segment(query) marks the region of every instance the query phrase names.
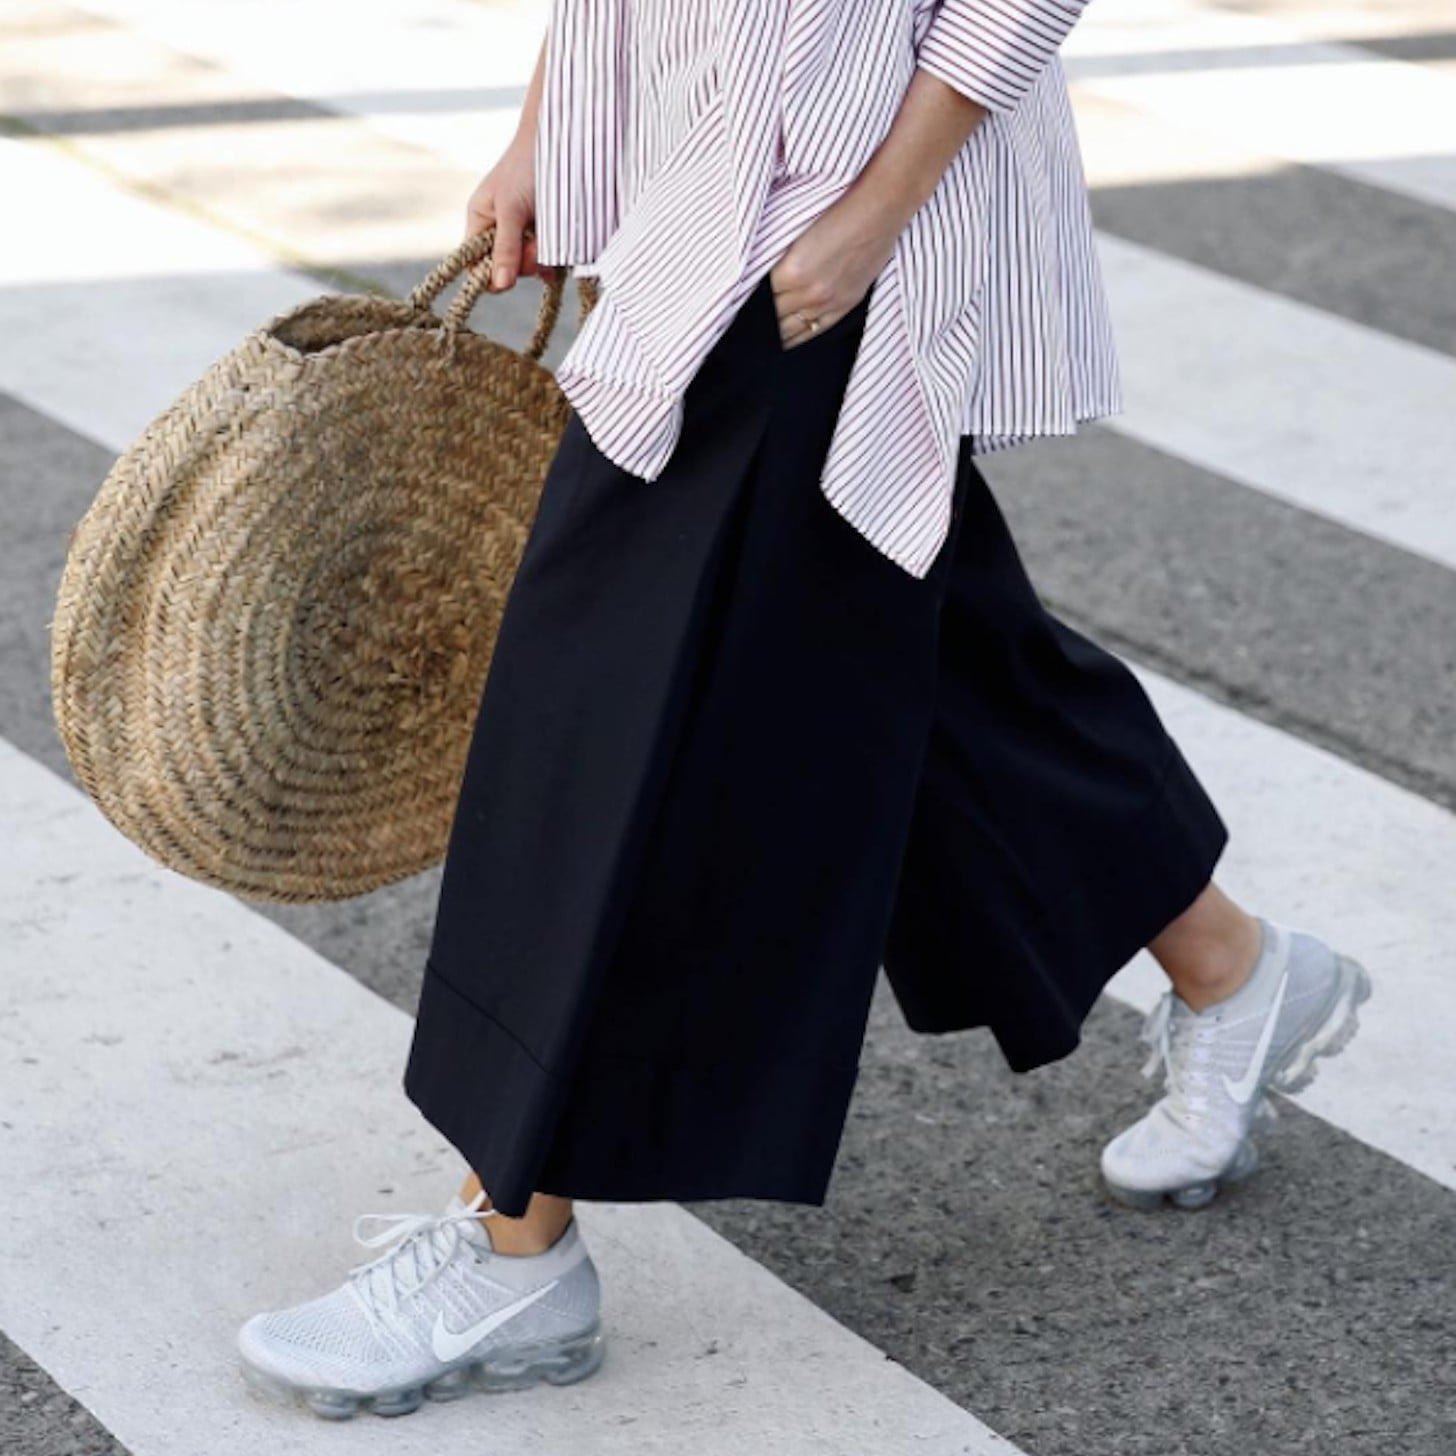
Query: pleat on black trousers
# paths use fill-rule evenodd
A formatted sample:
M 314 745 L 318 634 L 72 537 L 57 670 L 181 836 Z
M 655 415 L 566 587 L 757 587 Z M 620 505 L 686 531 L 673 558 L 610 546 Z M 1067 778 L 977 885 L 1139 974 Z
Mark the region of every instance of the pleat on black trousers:
M 405 1082 L 406 1093 L 463 1155 L 505 1215 L 522 1214 L 533 1190 L 604 1201 L 748 1196 L 822 1204 L 854 1085 L 872 990 L 882 965 L 910 1027 L 932 1034 L 987 1025 L 1018 1072 L 1067 1055 L 1105 982 L 1198 896 L 1226 844 L 1226 828 L 1128 668 L 1044 610 L 963 438 L 950 535 L 926 578 L 912 578 L 835 512 L 818 484 L 869 300 L 807 343 L 784 349 L 766 276 L 709 355 L 687 391 L 682 437 L 664 474 L 648 483 L 609 462 L 573 415 L 552 463 L 488 673 L 453 826 Z

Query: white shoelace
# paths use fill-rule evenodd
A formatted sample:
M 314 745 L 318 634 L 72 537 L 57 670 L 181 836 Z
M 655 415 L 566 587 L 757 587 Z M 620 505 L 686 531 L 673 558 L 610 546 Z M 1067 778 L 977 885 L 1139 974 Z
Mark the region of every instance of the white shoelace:
M 1196 1016 L 1175 1018 L 1173 1012 L 1174 993 L 1168 990 L 1145 1020 L 1141 1038 L 1152 1050 L 1142 1069 L 1143 1077 L 1153 1077 L 1161 1064 L 1165 1074 L 1164 1083 L 1172 1112 L 1184 1123 L 1208 1108 L 1207 1088 L 1211 1086 L 1214 1073 L 1210 1053 L 1218 1028 Z
M 485 1196 L 484 1189 L 459 1211 L 431 1214 L 409 1213 L 367 1213 L 356 1216 L 353 1228 L 354 1240 L 368 1248 L 385 1248 L 383 1254 L 350 1268 L 349 1288 L 376 1329 L 386 1315 L 397 1315 L 400 1301 L 423 1290 L 448 1266 L 461 1238 L 456 1226 L 466 1220 L 492 1216 L 497 1210 L 480 1208 Z M 361 1233 L 361 1225 L 371 1219 L 389 1225 L 373 1235 Z M 406 1270 L 412 1276 L 408 1282 L 402 1276 Z
M 1144 1077 L 1154 1077 L 1160 1065 L 1164 1070 L 1164 1084 L 1170 1111 L 1179 1122 L 1188 1128 L 1190 1119 L 1207 1110 L 1209 1103 L 1207 1090 L 1215 1085 L 1216 1072 L 1209 1054 L 1219 1030 L 1216 1024 L 1197 1015 L 1174 1018 L 1174 992 L 1168 990 L 1145 1019 L 1140 1038 L 1151 1047 L 1150 1055 L 1141 1070 Z M 1278 1114 L 1268 1098 L 1258 1098 L 1254 1111 L 1256 1122 L 1272 1122 Z

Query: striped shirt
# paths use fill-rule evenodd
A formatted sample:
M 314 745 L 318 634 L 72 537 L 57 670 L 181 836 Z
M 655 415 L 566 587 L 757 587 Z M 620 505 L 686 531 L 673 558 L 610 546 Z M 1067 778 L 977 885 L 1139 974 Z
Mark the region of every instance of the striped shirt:
M 925 576 L 947 534 L 961 436 L 981 455 L 1122 410 L 1119 375 L 1071 108 L 1057 49 L 1086 0 L 552 0 L 536 149 L 537 258 L 598 278 L 599 299 L 557 369 L 558 381 L 599 449 L 622 468 L 648 481 L 659 477 L 679 440 L 686 386 L 747 297 L 800 233 L 851 184 L 887 133 L 919 65 L 989 110 L 901 234 L 876 282 L 819 484 L 834 507 L 879 550 L 917 578 Z

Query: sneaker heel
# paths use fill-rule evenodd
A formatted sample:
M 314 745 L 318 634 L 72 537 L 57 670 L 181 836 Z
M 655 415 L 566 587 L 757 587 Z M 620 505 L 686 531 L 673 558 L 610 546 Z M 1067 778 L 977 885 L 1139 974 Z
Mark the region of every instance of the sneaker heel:
M 1251 1141 L 1245 1141 L 1240 1147 L 1234 1158 L 1218 1179 L 1219 1184 L 1237 1183 L 1247 1178 L 1258 1169 L 1260 1162 L 1257 1146 Z
M 1291 1062 L 1272 1076 L 1268 1085 L 1285 1096 L 1295 1094 L 1308 1088 L 1316 1078 L 1319 1059 L 1336 1056 L 1347 1048 L 1359 1030 L 1359 1009 L 1371 996 L 1371 981 L 1364 967 L 1350 957 L 1337 955 L 1339 986 L 1331 1011 L 1325 1022 L 1301 1047 Z
M 543 1376 L 549 1383 L 560 1386 L 574 1383 L 587 1377 L 596 1371 L 602 1363 L 605 1353 L 605 1337 L 598 1331 L 576 1342 L 571 1348 L 564 1351 L 555 1363 L 543 1370 Z

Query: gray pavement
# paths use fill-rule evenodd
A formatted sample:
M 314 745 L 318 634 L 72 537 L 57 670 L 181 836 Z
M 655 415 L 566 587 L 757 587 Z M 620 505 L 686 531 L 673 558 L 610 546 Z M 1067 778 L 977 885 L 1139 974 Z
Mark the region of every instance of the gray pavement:
M 1141 186 L 1104 186 L 1092 191 L 1093 219 L 1101 230 L 1448 354 L 1456 352 L 1456 299 L 1449 285 L 1449 259 L 1456 254 L 1456 214 L 1321 168 L 1291 165 L 1257 175 Z
M 64 1391 L 26 1354 L 0 1333 L 0 1451 L 17 1456 L 120 1456 L 126 1449 L 75 1399 Z

